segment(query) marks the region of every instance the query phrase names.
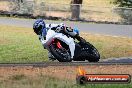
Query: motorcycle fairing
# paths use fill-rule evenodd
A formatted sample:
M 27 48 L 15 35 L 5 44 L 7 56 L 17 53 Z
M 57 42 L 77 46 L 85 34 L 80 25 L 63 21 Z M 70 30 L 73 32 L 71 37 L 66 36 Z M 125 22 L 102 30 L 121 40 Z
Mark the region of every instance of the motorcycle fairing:
M 61 33 L 57 33 L 54 31 L 49 29 L 47 32 L 46 39 L 45 41 L 44 39 L 45 44 L 44 42 L 45 46 L 47 46 L 51 43 L 53 39 L 58 39 L 62 41 L 68 45 L 71 53 L 71 58 L 75 57 L 74 56 L 75 46 L 74 39 L 70 37 L 68 37 L 65 35 Z

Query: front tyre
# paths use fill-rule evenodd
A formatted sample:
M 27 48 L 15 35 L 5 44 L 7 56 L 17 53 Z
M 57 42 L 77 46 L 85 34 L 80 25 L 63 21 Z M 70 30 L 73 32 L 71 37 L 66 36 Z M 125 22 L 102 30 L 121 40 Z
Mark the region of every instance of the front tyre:
M 57 43 L 54 43 L 50 45 L 50 51 L 56 59 L 60 62 L 71 62 L 72 61 L 71 56 L 67 49 L 63 48 L 58 48 L 56 44 Z

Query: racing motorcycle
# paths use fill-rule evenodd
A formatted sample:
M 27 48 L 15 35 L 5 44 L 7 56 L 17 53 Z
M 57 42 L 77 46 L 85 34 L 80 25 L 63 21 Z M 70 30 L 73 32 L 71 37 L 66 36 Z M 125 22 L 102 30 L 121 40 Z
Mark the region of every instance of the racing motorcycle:
M 53 56 L 55 61 L 56 59 L 60 62 L 64 62 L 79 61 L 83 61 L 88 60 L 90 62 L 98 62 L 100 58 L 100 55 L 98 51 L 93 45 L 88 42 L 81 42 L 74 40 L 71 36 L 63 34 L 64 33 L 58 33 L 53 30 L 49 30 L 47 31 L 45 47 Z

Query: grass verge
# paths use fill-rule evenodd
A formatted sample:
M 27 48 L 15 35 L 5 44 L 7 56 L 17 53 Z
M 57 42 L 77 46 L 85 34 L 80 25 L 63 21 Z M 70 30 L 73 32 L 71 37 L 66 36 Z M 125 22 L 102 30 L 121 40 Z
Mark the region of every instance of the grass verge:
M 1 63 L 14 62 L 40 62 L 47 61 L 47 50 L 44 50 L 39 40 L 38 41 L 38 36 L 36 35 L 35 34 L 31 28 L 17 27 L 14 26 L 0 25 L 0 61 Z M 81 36 L 85 38 L 88 41 L 94 45 L 99 51 L 101 55 L 101 58 L 104 59 L 115 57 L 125 57 L 132 56 L 132 39 L 130 38 L 111 37 L 100 35 L 94 35 L 87 33 L 81 33 Z
M 0 88 L 131 88 L 132 86 L 132 84 L 93 84 L 79 85 L 74 82 L 76 81 L 67 80 L 63 79 L 65 80 L 61 80 L 59 79 L 54 77 L 44 76 L 40 75 L 42 76 L 32 77 L 30 77 L 21 75 L 17 75 L 15 76 L 16 75 L 12 76 L 11 76 L 3 80 L 0 80 Z M 19 76 L 19 80 L 18 78 Z M 16 78 L 17 77 L 17 80 Z

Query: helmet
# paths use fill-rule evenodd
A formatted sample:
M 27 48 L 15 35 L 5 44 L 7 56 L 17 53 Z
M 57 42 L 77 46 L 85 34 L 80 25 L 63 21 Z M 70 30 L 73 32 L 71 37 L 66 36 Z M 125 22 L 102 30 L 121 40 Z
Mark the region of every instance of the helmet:
M 36 34 L 39 35 L 41 34 L 43 28 L 44 30 L 46 28 L 45 23 L 43 20 L 44 19 L 38 19 L 34 22 L 33 27 L 33 29 Z
M 72 30 L 79 35 L 79 31 L 77 27 Z

